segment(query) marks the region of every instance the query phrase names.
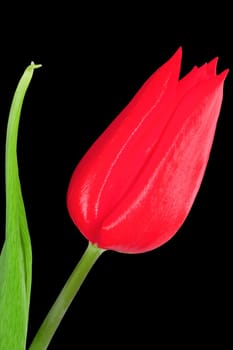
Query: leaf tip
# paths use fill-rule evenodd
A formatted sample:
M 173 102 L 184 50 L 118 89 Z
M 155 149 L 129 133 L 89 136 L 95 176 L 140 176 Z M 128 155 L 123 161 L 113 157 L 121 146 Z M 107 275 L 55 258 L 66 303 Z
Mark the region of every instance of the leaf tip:
M 41 67 L 43 65 L 41 64 L 35 64 L 34 61 L 31 61 L 31 62 L 27 69 L 29 70 L 33 70 Z

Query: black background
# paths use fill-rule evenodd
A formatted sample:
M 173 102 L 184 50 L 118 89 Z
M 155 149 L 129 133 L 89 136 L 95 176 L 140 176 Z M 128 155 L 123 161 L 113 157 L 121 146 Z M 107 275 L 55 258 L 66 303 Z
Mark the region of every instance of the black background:
M 143 3 L 121 6 L 113 2 L 108 5 L 71 5 L 67 2 L 49 7 L 45 4 L 32 4 L 0 13 L 2 18 L 0 65 L 0 142 L 1 187 L 0 244 L 4 239 L 4 147 L 7 118 L 12 96 L 18 81 L 27 65 L 32 61 L 43 65 L 34 75 L 24 103 L 19 133 L 18 153 L 21 181 L 31 236 L 33 253 L 33 279 L 28 340 L 30 342 L 58 293 L 86 248 L 87 242 L 74 226 L 67 213 L 65 200 L 67 187 L 74 167 L 88 148 L 131 98 L 144 81 L 182 45 L 183 51 L 182 75 L 186 73 L 195 65 L 200 65 L 219 55 L 218 71 L 228 68 L 232 69 L 232 23 L 225 8 L 219 6 L 205 11 L 202 6 L 194 5 L 173 8 L 168 4 L 161 8 Z M 95 346 L 105 348 L 132 347 L 161 349 L 174 348 L 207 348 L 215 345 L 223 350 L 229 342 L 230 286 L 231 240 L 232 172 L 231 167 L 232 151 L 232 105 L 233 87 L 231 71 L 224 86 L 224 100 L 213 146 L 205 177 L 191 212 L 182 227 L 172 240 L 157 250 L 139 255 L 130 255 L 108 252 L 103 254 L 92 270 L 67 313 L 48 349 L 82 349 Z

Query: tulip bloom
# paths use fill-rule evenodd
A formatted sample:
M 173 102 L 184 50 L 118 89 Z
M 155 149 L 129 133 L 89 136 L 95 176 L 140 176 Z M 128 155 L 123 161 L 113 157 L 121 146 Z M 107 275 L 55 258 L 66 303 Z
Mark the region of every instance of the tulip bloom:
M 101 248 L 130 253 L 139 253 L 149 251 L 158 247 L 168 241 L 179 229 L 190 211 L 202 181 L 209 157 L 219 115 L 223 96 L 223 86 L 228 70 L 216 75 L 217 58 L 199 68 L 195 66 L 184 78 L 179 79 L 182 51 L 180 47 L 176 53 L 147 80 L 130 102 L 90 148 L 74 170 L 68 189 L 67 198 L 67 205 L 70 216 L 83 235 L 91 242 Z

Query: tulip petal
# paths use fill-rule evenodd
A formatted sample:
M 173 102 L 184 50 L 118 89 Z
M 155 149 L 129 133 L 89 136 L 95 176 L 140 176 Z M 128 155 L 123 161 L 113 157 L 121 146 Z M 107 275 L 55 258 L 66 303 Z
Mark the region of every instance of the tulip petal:
M 219 76 L 200 83 L 193 89 L 180 105 L 162 138 L 161 142 L 140 176 L 120 203 L 105 219 L 98 234 L 98 243 L 101 247 L 124 252 L 139 253 L 154 249 L 167 241 L 175 234 L 182 224 L 190 210 L 201 183 L 208 160 L 222 100 L 222 87 L 227 72 L 224 72 Z
M 97 227 L 104 217 L 120 200 L 132 182 L 139 172 L 150 152 L 152 145 L 156 143 L 168 121 L 171 113 L 174 107 L 176 89 L 180 69 L 181 53 L 181 49 L 179 49 L 172 58 L 156 71 L 148 81 L 143 86 L 128 105 L 105 131 L 89 150 L 78 165 L 73 174 L 68 191 L 67 199 L 69 212 L 74 221 L 79 227 L 82 232 L 89 235 L 97 231 Z

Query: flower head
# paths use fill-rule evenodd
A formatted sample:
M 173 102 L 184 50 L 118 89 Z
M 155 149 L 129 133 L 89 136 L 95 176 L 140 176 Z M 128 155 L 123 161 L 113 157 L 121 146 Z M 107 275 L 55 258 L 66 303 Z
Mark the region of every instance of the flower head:
M 216 75 L 217 58 L 199 68 L 195 67 L 183 78 L 179 79 L 182 51 L 180 47 L 176 53 L 147 80 L 130 102 L 96 141 L 83 157 L 73 172 L 67 194 L 67 205 L 71 218 L 82 233 L 87 239 L 101 248 L 115 250 L 121 252 L 138 253 L 148 251 L 156 248 L 168 241 L 179 229 L 187 216 L 191 208 L 201 184 L 208 161 L 223 97 L 223 86 L 228 70 Z

